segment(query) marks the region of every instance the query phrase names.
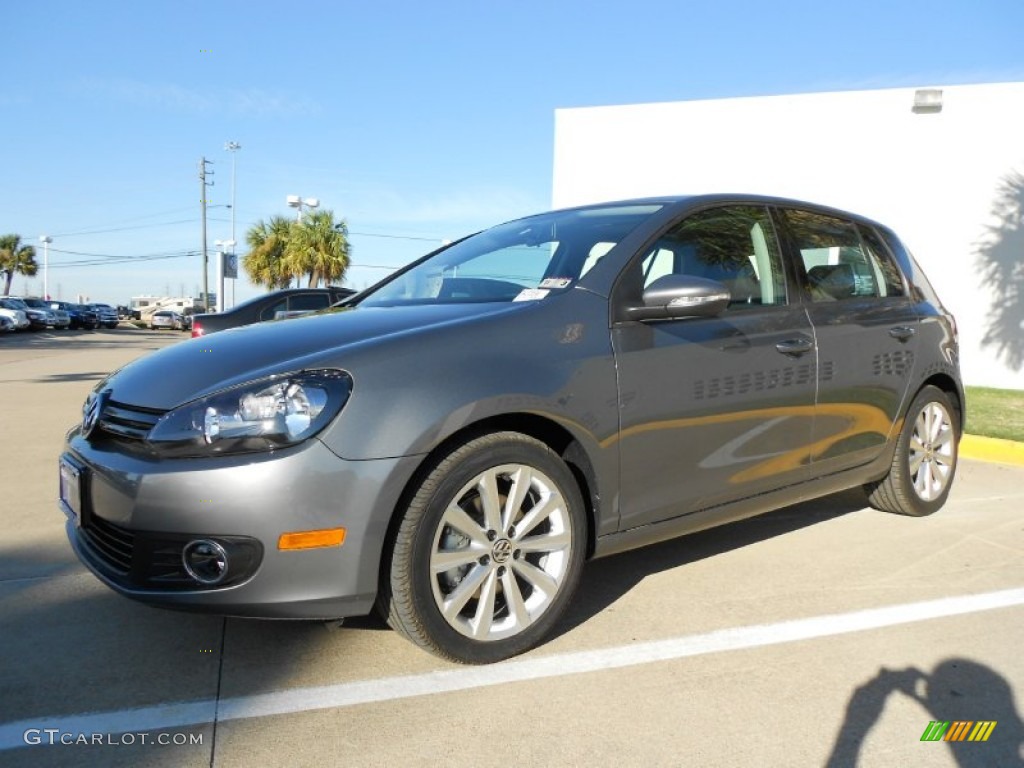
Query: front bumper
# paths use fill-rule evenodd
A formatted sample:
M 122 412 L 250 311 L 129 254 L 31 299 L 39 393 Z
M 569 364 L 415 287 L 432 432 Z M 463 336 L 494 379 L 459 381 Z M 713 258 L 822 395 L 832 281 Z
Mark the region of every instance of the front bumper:
M 381 554 L 390 520 L 404 486 L 420 460 L 416 457 L 351 462 L 339 458 L 316 439 L 276 453 L 202 459 L 156 459 L 124 452 L 113 443 L 90 444 L 75 429 L 69 435 L 65 456 L 82 469 L 79 515 L 62 500 L 69 540 L 77 556 L 98 578 L 123 596 L 163 607 L 247 617 L 319 619 L 368 614 L 376 597 Z M 237 543 L 250 559 L 241 561 L 239 579 L 209 588 L 189 579 L 180 563 L 181 551 L 187 541 L 204 538 Z M 347 529 L 343 546 L 293 551 L 277 550 L 281 533 L 339 527 Z

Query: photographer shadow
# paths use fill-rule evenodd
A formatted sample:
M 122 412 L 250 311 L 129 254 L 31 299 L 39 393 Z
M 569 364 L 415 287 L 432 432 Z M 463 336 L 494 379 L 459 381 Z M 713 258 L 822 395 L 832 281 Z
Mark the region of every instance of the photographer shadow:
M 880 669 L 877 675 L 855 690 L 848 704 L 844 721 L 826 766 L 830 768 L 853 768 L 859 764 L 860 753 L 869 731 L 880 719 L 886 702 L 891 694 L 900 693 L 920 703 L 932 721 L 992 721 L 996 724 L 985 744 L 967 740 L 974 726 L 968 729 L 963 741 L 953 740 L 945 741 L 956 764 L 964 768 L 1009 768 L 1024 766 L 1024 724 L 1016 709 L 1011 686 L 1003 677 L 987 666 L 965 658 L 950 658 L 939 663 L 930 675 L 914 667 L 901 670 Z M 929 730 L 929 724 L 922 719 L 920 740 Z M 945 735 L 954 735 L 949 729 Z

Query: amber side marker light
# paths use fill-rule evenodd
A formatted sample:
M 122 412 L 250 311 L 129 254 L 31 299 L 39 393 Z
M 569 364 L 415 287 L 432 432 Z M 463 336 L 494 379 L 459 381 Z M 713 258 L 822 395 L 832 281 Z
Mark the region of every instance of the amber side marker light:
M 316 530 L 284 533 L 279 536 L 278 545 L 278 550 L 299 550 L 326 547 L 341 546 L 344 542 L 346 535 L 346 528 L 333 528 Z

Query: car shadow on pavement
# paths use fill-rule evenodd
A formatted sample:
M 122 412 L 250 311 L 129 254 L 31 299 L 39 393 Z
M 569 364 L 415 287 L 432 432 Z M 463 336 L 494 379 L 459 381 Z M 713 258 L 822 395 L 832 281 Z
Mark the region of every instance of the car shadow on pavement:
M 55 374 L 50 374 L 38 378 L 26 380 L 37 383 L 59 383 L 98 380 L 103 378 L 109 374 L 109 371 L 96 371 L 92 372 L 69 373 Z
M 743 520 L 590 562 L 585 565 L 580 585 L 563 618 L 555 627 L 550 640 L 568 632 L 608 608 L 648 576 L 687 565 L 845 515 L 865 508 L 867 503 L 864 493 L 858 488 L 802 503 Z
M 940 662 L 930 674 L 914 667 L 898 670 L 880 668 L 877 674 L 854 691 L 848 703 L 844 720 L 825 768 L 847 768 L 860 764 L 861 752 L 869 732 L 882 718 L 885 707 L 891 696 L 899 694 L 919 703 L 924 710 L 919 733 L 908 733 L 908 740 L 944 741 L 946 749 L 937 744 L 923 746 L 940 753 L 948 750 L 956 765 L 965 768 L 977 766 L 1019 766 L 1024 764 L 1024 723 L 1016 709 L 1011 686 L 1007 680 L 988 666 L 965 658 L 948 658 Z M 985 723 L 996 723 L 990 730 Z M 986 743 L 972 738 L 981 736 Z M 970 723 L 960 728 L 956 723 Z
M 98 350 L 108 348 L 119 348 L 124 342 L 150 338 L 166 338 L 173 341 L 184 341 L 191 337 L 187 334 L 176 333 L 172 334 L 133 328 L 121 328 L 117 329 L 100 329 L 92 331 L 44 331 L 28 333 L 8 334 L 4 338 L 0 349 L 11 350 Z M 162 345 L 154 345 L 151 349 L 159 349 Z

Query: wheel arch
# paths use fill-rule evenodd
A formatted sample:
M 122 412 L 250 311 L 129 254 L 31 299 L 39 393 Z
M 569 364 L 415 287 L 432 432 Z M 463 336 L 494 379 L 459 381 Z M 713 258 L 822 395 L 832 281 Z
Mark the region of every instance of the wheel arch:
M 922 382 L 918 388 L 918 392 L 926 386 L 931 385 L 941 390 L 948 396 L 956 411 L 958 433 L 962 435 L 966 415 L 963 389 L 953 377 L 946 373 L 935 373 Z M 909 399 L 912 403 L 913 396 Z

